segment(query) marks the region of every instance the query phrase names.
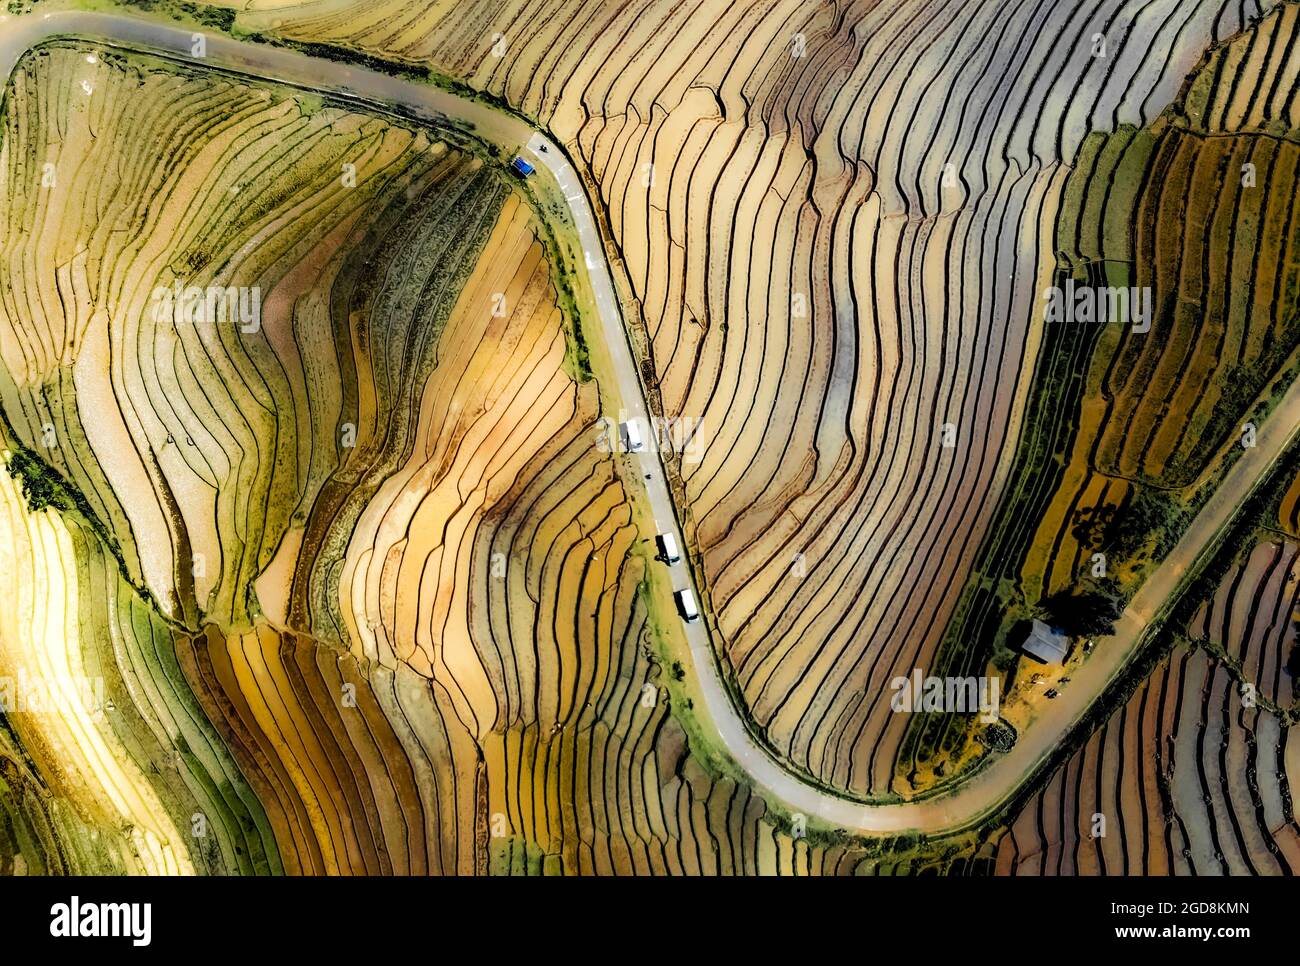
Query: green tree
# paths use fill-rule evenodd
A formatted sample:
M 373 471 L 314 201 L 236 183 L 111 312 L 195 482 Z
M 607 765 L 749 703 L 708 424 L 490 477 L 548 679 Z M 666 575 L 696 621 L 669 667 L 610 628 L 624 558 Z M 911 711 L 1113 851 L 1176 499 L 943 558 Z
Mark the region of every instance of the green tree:
M 1117 590 L 1111 587 L 1092 589 L 1060 591 L 1043 599 L 1041 605 L 1049 623 L 1070 636 L 1093 636 L 1113 634 L 1115 622 L 1123 612 L 1123 601 Z

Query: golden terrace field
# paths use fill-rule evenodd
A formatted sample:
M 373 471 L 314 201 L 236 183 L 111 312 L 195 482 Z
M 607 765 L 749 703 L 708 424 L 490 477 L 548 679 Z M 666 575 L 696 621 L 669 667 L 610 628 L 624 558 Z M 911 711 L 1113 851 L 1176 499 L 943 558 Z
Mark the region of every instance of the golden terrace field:
M 740 5 L 582 3 L 257 0 L 228 5 L 240 30 L 337 47 L 433 70 L 505 101 L 565 143 L 605 214 L 609 245 L 654 398 L 668 417 L 699 418 L 700 461 L 680 466 L 679 500 L 703 575 L 722 659 L 743 711 L 782 759 L 812 780 L 868 798 L 911 794 L 912 722 L 889 711 L 890 681 L 917 668 L 946 674 L 953 666 L 941 643 L 1011 477 L 1043 332 L 1035 315 L 1039 292 L 1053 278 L 1056 219 L 1070 171 L 1090 130 L 1151 123 L 1171 100 L 1210 42 L 1240 29 L 1240 9 L 1220 2 L 1104 3 L 1092 11 L 1046 2 L 1016 13 L 1025 28 L 1012 30 L 996 4 L 954 6 L 937 0 L 814 6 L 792 0 Z M 975 657 L 953 673 L 1003 673 Z M 1105 59 L 1090 54 L 1096 31 L 1110 38 Z
M 996 818 L 954 837 L 857 838 L 765 800 L 699 711 L 701 670 L 656 589 L 677 574 L 657 562 L 639 463 L 595 444 L 618 393 L 579 277 L 559 270 L 569 223 L 505 166 L 514 150 L 450 121 L 427 127 L 380 110 L 175 61 L 64 39 L 23 55 L 5 91 L 0 139 L 0 400 L 6 444 L 0 483 L 0 575 L 16 603 L 0 620 L 0 676 L 103 684 L 81 705 L 5 717 L 0 728 L 0 872 L 849 874 L 886 872 L 1281 871 L 1292 866 L 1289 733 L 1297 495 L 1294 485 L 1178 610 L 1150 658 Z M 1107 554 L 1106 592 L 1121 601 L 1154 566 L 1234 454 L 1244 418 L 1263 418 L 1289 373 L 1295 342 L 1295 6 L 1262 15 L 1223 0 L 1040 0 L 1017 7 L 932 0 L 628 5 L 598 0 L 247 0 L 183 6 L 160 0 L 142 12 L 315 55 L 324 78 L 349 57 L 518 112 L 564 146 L 594 209 L 654 413 L 698 422 L 698 462 L 671 458 L 670 476 L 711 639 L 738 712 L 798 779 L 857 800 L 895 802 L 954 786 L 997 749 L 986 724 L 964 714 L 894 714 L 891 682 L 913 673 L 997 678 L 1005 699 L 998 734 L 1031 727 L 1080 660 L 1035 679 L 1007 636 L 1051 594 L 1089 586 L 1093 554 Z M 1042 291 L 1065 280 L 1151 286 L 1157 297 L 1152 332 L 1044 323 Z M 192 320 L 165 301 L 189 290 L 231 292 L 227 315 Z M 1102 810 L 1112 835 L 1096 842 L 1087 825 Z M 1248 712 L 1235 703 L 1245 682 L 1263 698 Z
M 0 160 L 5 186 L 0 391 L 9 428 L 0 563 L 17 600 L 0 629 L 0 670 L 69 683 L 103 678 L 103 693 L 56 714 L 16 714 L 0 739 L 0 860 L 7 871 L 144 872 L 831 871 L 860 862 L 860 850 L 794 841 L 765 820 L 767 806 L 733 782 L 711 777 L 691 755 L 671 711 L 641 589 L 649 558 L 611 455 L 597 449 L 598 383 L 578 380 L 538 224 L 522 194 L 467 146 L 289 93 L 86 45 L 54 44 L 24 58 L 9 85 Z M 259 319 L 184 318 L 151 304 L 175 284 L 260 290 Z

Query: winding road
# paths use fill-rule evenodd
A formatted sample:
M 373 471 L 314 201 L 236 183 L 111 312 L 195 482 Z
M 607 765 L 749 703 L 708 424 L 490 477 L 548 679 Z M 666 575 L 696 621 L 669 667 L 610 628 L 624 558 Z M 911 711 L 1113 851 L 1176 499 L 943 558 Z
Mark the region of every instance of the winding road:
M 704 701 L 694 712 L 762 795 L 821 822 L 867 836 L 917 830 L 932 835 L 970 828 L 1008 800 L 1038 769 L 1130 662 L 1154 621 L 1233 518 L 1233 514 L 1300 431 L 1300 383 L 1293 383 L 1257 434 L 1257 446 L 1244 452 L 1162 565 L 1142 585 L 1118 623 L 1117 629 L 1072 676 L 1070 685 L 1020 737 L 1015 746 L 947 792 L 916 802 L 866 803 L 832 794 L 791 772 L 755 739 L 726 689 L 705 622 L 683 625 L 694 681 Z M 71 12 L 0 16 L 0 75 L 7 80 L 18 59 L 30 48 L 59 37 L 160 55 L 176 60 L 324 93 L 367 110 L 401 108 L 411 116 L 433 122 L 456 120 L 509 155 L 521 154 L 537 168 L 531 182 L 539 197 L 565 204 L 585 257 L 576 282 L 587 287 L 597 313 L 613 386 L 605 389 L 625 415 L 649 427 L 649 412 L 596 221 L 580 179 L 561 149 L 523 120 L 487 104 L 426 85 L 268 45 L 241 41 L 206 30 L 204 57 L 191 56 L 194 30 L 157 21 L 118 14 Z M 650 446 L 635 458 L 656 527 L 676 534 L 680 546 L 686 550 L 658 448 Z M 675 590 L 691 586 L 690 568 L 684 562 L 670 569 Z

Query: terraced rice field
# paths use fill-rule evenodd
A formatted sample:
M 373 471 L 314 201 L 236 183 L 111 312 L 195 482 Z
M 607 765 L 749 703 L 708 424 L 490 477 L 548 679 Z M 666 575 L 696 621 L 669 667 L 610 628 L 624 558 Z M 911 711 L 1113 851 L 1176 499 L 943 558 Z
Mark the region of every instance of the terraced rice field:
M 1210 55 L 1172 106 L 1151 125 L 1088 138 L 1065 185 L 1056 224 L 1056 285 L 1137 287 L 1152 293 L 1148 332 L 1132 316 L 1104 327 L 1048 322 L 1028 409 L 1034 416 L 1019 438 L 1019 474 L 1008 490 L 979 555 L 976 573 L 941 651 L 939 665 L 967 674 L 987 660 L 1008 671 L 1004 717 L 1020 728 L 1044 707 L 1040 694 L 1059 680 L 1016 658 L 1011 632 L 1052 594 L 1096 593 L 1124 601 L 1164 555 L 1244 444 L 1245 427 L 1263 421 L 1275 396 L 1296 372 L 1300 327 L 1294 269 L 1300 237 L 1295 220 L 1297 135 L 1273 79 L 1295 70 L 1293 56 L 1260 70 L 1261 50 L 1291 48 L 1298 12 L 1289 6 Z M 913 728 L 898 766 L 907 784 L 925 788 L 945 779 L 945 769 L 981 753 L 966 722 L 935 716 Z
M 1228 570 L 1210 600 L 1202 604 L 1189 626 L 1190 643 L 1176 646 L 1117 712 L 1055 774 L 1021 812 L 997 846 L 994 867 L 998 873 L 1053 875 L 1293 874 L 1300 862 L 1300 828 L 1295 819 L 1292 789 L 1300 779 L 1300 755 L 1293 734 L 1298 708 L 1293 686 L 1300 615 L 1296 567 L 1300 544 L 1288 539 L 1260 541 Z
M 64 39 L 24 55 L 5 91 L 0 148 L 0 382 L 7 470 L 0 474 L 0 579 L 18 603 L 0 618 L 0 675 L 102 683 L 102 692 L 62 712 L 0 720 L 0 872 L 410 874 L 1289 873 L 1300 860 L 1291 796 L 1300 483 L 1292 483 L 1209 587 L 1193 582 L 1141 678 L 995 821 L 951 837 L 856 837 L 765 799 L 696 706 L 701 684 L 665 594 L 639 462 L 595 443 L 621 392 L 557 257 L 573 240 L 486 134 L 157 56 Z M 792 776 L 851 800 L 890 805 L 951 790 L 997 750 L 988 724 L 967 713 L 894 714 L 891 681 L 918 673 L 995 678 L 1004 696 L 997 733 L 1015 736 L 1051 714 L 1050 694 L 1086 661 L 1078 636 L 1063 667 L 1030 668 L 1010 636 L 1055 595 L 1090 591 L 1123 606 L 1162 560 L 1297 373 L 1297 7 L 1182 0 L 993 4 L 651 3 L 240 0 L 230 22 L 270 46 L 415 69 L 519 113 L 563 145 L 593 204 L 651 410 L 692 427 L 694 446 L 666 460 L 705 620 L 737 712 Z M 1151 328 L 1047 322 L 1042 294 L 1066 283 L 1150 290 Z
M 599 385 L 582 377 L 536 219 L 524 196 L 476 154 L 425 132 L 275 88 L 81 44 L 59 43 L 24 58 L 9 87 L 1 164 L 7 189 L 0 333 L 8 443 L 2 573 L 21 592 L 0 637 L 0 668 L 71 682 L 107 677 L 103 696 L 64 715 L 15 716 L 0 738 L 4 800 L 0 861 L 4 871 L 365 873 L 834 871 L 862 860 L 863 849 L 793 838 L 775 826 L 762 799 L 699 764 L 674 717 L 642 587 L 649 558 L 612 455 L 596 448 Z M 260 325 L 181 319 L 150 304 L 179 277 L 188 286 L 260 287 Z
M 1276 715 L 1260 706 L 1242 709 L 1235 676 L 1204 653 L 1180 648 L 1167 658 L 1127 704 L 1055 776 L 1021 814 L 997 850 L 997 873 L 1053 875 L 1291 874 L 1300 862 L 1300 837 L 1293 810 L 1291 789 L 1298 776 L 1296 745 Z
M 699 418 L 700 460 L 680 466 L 680 497 L 734 690 L 766 741 L 795 769 L 826 785 L 872 798 L 911 793 L 908 721 L 889 712 L 889 681 L 916 668 L 950 670 L 940 645 L 1007 483 L 1042 335 L 1032 316 L 1039 289 L 1053 278 L 1056 213 L 1089 129 L 1154 122 L 1208 46 L 1244 25 L 1239 7 L 1214 3 L 1105 4 L 1089 13 L 1046 2 L 1016 8 L 1017 29 L 991 5 L 963 11 L 939 2 L 821 6 L 782 2 L 726 7 L 656 3 L 637 7 L 556 3 L 298 3 L 237 4 L 240 28 L 421 64 L 503 99 L 568 144 L 605 211 L 616 276 L 634 310 L 655 398 L 669 417 Z M 978 650 L 962 665 L 967 673 L 997 673 Z M 1095 31 L 1110 41 L 1104 58 L 1090 54 Z M 1123 499 L 1119 483 L 1100 497 Z

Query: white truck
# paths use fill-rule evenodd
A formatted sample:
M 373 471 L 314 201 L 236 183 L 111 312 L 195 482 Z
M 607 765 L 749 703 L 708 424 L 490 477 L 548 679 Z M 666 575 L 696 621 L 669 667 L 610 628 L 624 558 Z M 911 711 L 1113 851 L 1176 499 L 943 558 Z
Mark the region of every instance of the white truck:
M 677 590 L 674 595 L 679 612 L 684 620 L 688 623 L 694 623 L 699 621 L 700 617 L 692 589 Z
M 625 451 L 635 453 L 643 451 L 645 447 L 645 443 L 641 433 L 640 427 L 636 419 L 630 419 L 620 424 L 620 434 Z
M 680 562 L 680 556 L 674 534 L 670 532 L 658 533 L 655 540 L 659 551 L 659 558 L 670 565 Z

